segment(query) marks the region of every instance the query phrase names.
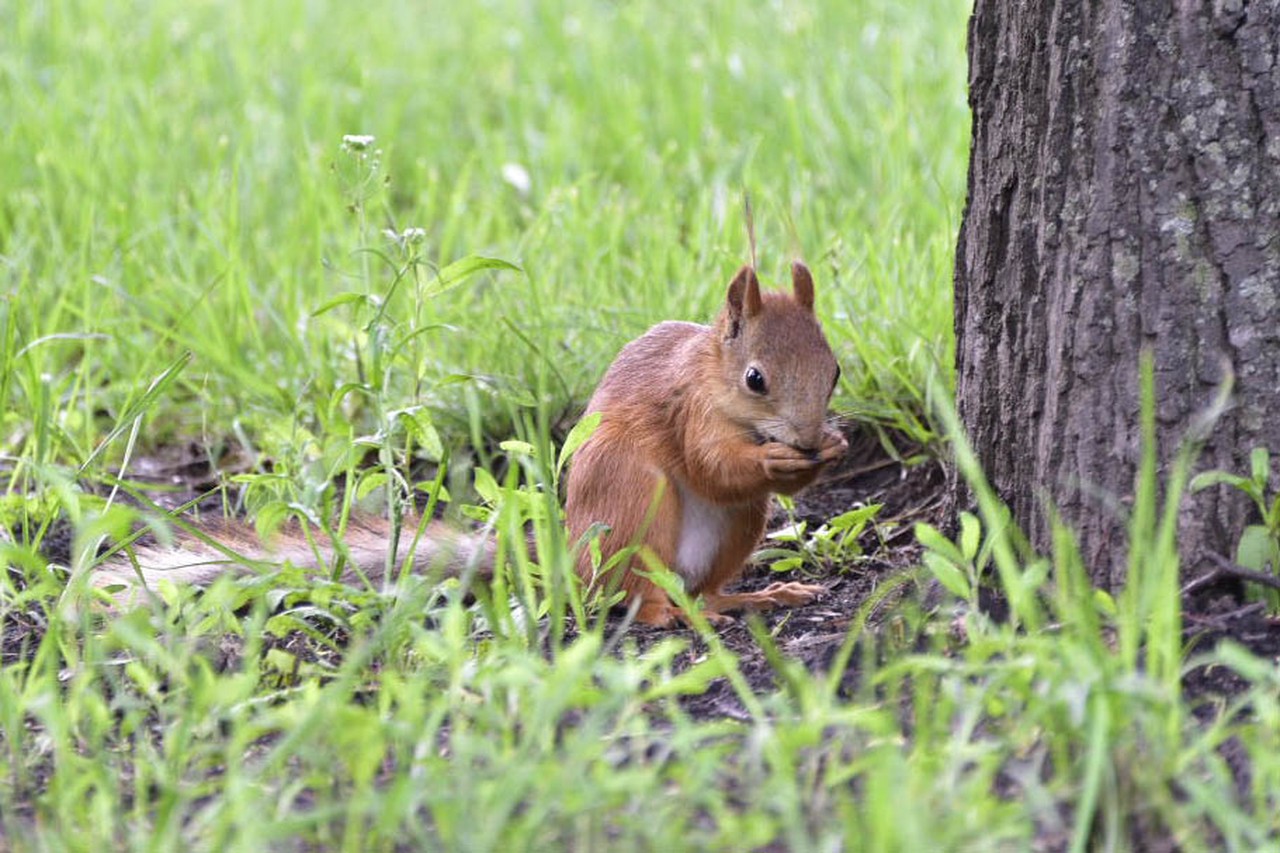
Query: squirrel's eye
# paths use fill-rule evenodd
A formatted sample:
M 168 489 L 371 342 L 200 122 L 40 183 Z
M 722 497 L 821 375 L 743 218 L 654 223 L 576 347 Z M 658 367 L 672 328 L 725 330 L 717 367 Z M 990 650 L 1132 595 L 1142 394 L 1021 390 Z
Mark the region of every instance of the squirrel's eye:
M 750 391 L 756 394 L 762 394 L 766 393 L 766 384 L 763 374 L 754 366 L 748 368 L 744 377 L 746 385 Z

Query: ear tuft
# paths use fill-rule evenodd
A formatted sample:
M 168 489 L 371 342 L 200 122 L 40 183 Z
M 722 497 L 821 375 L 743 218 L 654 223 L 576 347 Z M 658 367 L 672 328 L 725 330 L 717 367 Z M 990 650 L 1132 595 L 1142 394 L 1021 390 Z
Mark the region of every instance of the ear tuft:
M 726 301 L 726 307 L 731 324 L 729 337 L 736 337 L 742 321 L 758 315 L 762 308 L 762 299 L 760 293 L 759 282 L 754 269 L 749 265 L 745 265 L 739 269 L 729 286 Z
M 792 264 L 793 294 L 796 302 L 812 313 L 814 306 L 814 285 L 811 273 L 805 264 L 796 259 Z

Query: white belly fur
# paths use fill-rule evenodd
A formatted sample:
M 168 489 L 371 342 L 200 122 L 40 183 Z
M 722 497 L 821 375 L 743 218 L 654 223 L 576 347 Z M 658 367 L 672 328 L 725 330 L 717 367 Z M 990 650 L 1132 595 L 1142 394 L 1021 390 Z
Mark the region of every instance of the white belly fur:
M 676 568 L 684 579 L 686 589 L 698 589 L 711 570 L 730 527 L 730 515 L 728 509 L 705 502 L 682 484 L 678 489 L 682 508 L 681 525 L 676 557 Z

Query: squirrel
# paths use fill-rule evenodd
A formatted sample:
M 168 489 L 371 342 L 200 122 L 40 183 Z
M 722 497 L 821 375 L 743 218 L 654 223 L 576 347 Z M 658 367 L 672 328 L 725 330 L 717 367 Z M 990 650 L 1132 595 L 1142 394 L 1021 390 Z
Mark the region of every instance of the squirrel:
M 827 406 L 841 372 L 814 313 L 814 284 L 809 270 L 799 260 L 792 264 L 793 293 L 762 293 L 754 268 L 744 265 L 730 282 L 724 307 L 713 325 L 664 321 L 622 348 L 593 395 L 584 414 L 600 413 L 600 424 L 576 452 L 569 466 L 565 512 L 570 536 L 579 541 L 595 525 L 605 526 L 598 545 L 602 565 L 625 548 L 634 552 L 617 567 L 617 580 L 599 577 L 589 549 L 580 547 L 576 571 L 588 587 L 620 585 L 629 604 L 638 599 L 637 621 L 664 627 L 687 618 L 658 586 L 638 572 L 651 557 L 678 574 L 690 596 L 701 596 L 705 615 L 713 622 L 728 621 L 727 611 L 805 604 L 824 590 L 821 586 L 795 582 L 775 583 L 758 592 L 724 593 L 724 588 L 738 579 L 765 529 L 771 495 L 796 493 L 848 449 L 843 435 L 826 421 Z M 255 563 L 285 563 L 319 571 L 341 556 L 344 582 L 382 581 L 390 547 L 390 527 L 384 519 L 368 518 L 353 522 L 338 544 L 300 530 L 296 522 L 263 544 L 248 527 L 226 521 L 202 527 L 200 536 L 182 535 L 172 547 L 146 545 L 109 555 L 92 573 L 94 586 L 116 590 L 116 602 L 161 579 L 204 586 L 228 571 Z M 409 518 L 401 532 L 396 554 L 411 558 L 413 572 L 439 571 L 456 576 L 471 567 L 482 576 L 492 571 L 496 544 L 488 537 L 466 534 L 436 520 L 423 525 Z
M 725 305 L 713 326 L 671 321 L 660 323 L 622 349 L 591 398 L 586 413 L 601 412 L 600 426 L 575 454 L 568 479 L 566 513 L 570 536 L 581 537 L 592 523 L 603 521 L 610 528 L 599 543 L 602 556 L 639 543 L 681 578 L 688 594 L 703 597 L 704 613 L 713 621 L 722 621 L 726 611 L 808 603 L 824 588 L 795 582 L 773 584 L 758 592 L 727 594 L 722 589 L 740 577 L 766 526 L 771 493 L 790 494 L 810 484 L 824 466 L 843 455 L 848 443 L 824 418 L 840 369 L 814 314 L 814 284 L 809 270 L 799 261 L 792 264 L 793 293 L 762 293 L 753 267 L 742 266 L 729 286 Z M 664 591 L 628 567 L 619 581 L 629 600 L 639 598 L 638 622 L 666 626 L 682 616 Z M 579 555 L 578 575 L 591 580 L 590 554 Z

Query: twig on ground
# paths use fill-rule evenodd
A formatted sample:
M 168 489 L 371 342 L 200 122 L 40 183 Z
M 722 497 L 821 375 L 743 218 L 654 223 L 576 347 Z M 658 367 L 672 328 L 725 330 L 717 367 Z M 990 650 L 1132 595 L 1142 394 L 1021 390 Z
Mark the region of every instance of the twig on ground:
M 1231 623 L 1240 621 L 1245 617 L 1261 612 L 1265 606 L 1262 602 L 1255 602 L 1225 613 L 1208 615 L 1191 613 L 1185 613 L 1183 619 L 1190 623 L 1224 632 L 1232 631 Z M 1227 577 L 1224 572 L 1222 577 Z
M 1272 574 L 1247 568 L 1236 563 L 1214 552 L 1205 552 L 1206 557 L 1218 567 L 1205 577 L 1206 581 L 1216 575 L 1220 578 L 1225 575 L 1233 577 L 1275 589 L 1280 590 L 1280 577 Z M 1184 595 L 1198 581 L 1192 581 L 1183 588 Z M 1207 582 L 1196 587 L 1197 589 L 1210 584 Z
M 1213 586 L 1226 579 L 1234 577 L 1221 569 L 1216 568 L 1195 578 L 1184 585 L 1179 592 L 1182 597 L 1186 597 Z

